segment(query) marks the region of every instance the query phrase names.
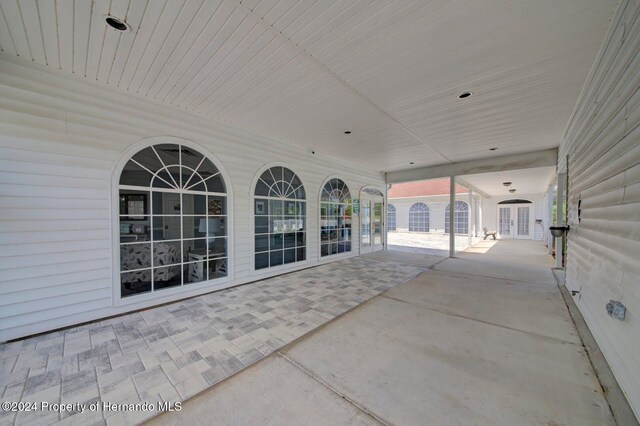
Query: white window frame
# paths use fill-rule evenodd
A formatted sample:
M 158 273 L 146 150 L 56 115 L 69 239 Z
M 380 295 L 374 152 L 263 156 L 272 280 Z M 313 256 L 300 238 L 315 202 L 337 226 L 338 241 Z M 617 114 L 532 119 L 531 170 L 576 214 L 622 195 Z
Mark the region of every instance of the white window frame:
M 250 216 L 249 220 L 250 224 L 250 274 L 255 277 L 260 276 L 266 277 L 280 274 L 291 271 L 300 269 L 309 264 L 309 249 L 310 245 L 309 232 L 309 208 L 308 185 L 306 185 L 303 177 L 297 172 L 295 167 L 285 163 L 276 162 L 267 164 L 260 168 L 256 174 L 249 189 L 250 193 Z M 255 264 L 255 257 L 256 253 L 255 244 L 255 204 L 256 198 L 272 200 L 286 200 L 281 198 L 260 196 L 255 195 L 256 186 L 263 173 L 274 167 L 281 167 L 286 168 L 293 172 L 300 180 L 305 191 L 305 199 L 296 201 L 305 203 L 305 260 L 280 265 L 266 268 L 256 269 Z
M 351 187 L 346 180 L 338 176 L 330 176 L 323 181 L 318 196 L 318 204 L 317 208 L 318 218 L 318 245 L 317 243 L 318 253 L 317 257 L 319 261 L 333 260 L 353 256 L 355 251 L 354 231 L 355 216 L 359 216 L 353 213 L 353 192 L 351 191 Z M 333 203 L 336 204 L 340 204 L 349 205 L 351 208 L 351 243 L 350 250 L 346 252 L 326 255 L 327 256 L 322 256 L 322 242 L 321 238 L 322 226 L 322 221 L 321 210 L 323 201 L 322 200 L 322 194 L 327 183 L 333 179 L 337 179 L 341 181 L 349 192 L 351 199 L 351 203 Z
M 216 156 L 206 148 L 190 140 L 168 136 L 146 138 L 131 146 L 121 154 L 112 173 L 111 198 L 112 234 L 111 238 L 112 256 L 112 307 L 123 307 L 125 311 L 151 306 L 184 298 L 232 287 L 234 278 L 233 197 L 230 177 Z M 119 203 L 120 189 L 144 190 L 140 187 L 120 185 L 120 178 L 125 166 L 131 158 L 141 150 L 158 144 L 174 144 L 183 146 L 197 151 L 211 161 L 219 171 L 225 184 L 226 194 L 221 194 L 206 192 L 211 195 L 224 195 L 226 200 L 227 276 L 215 279 L 182 285 L 144 293 L 121 297 L 120 285 L 120 226 Z M 184 193 L 183 189 L 155 188 L 149 186 L 148 192 L 163 192 Z M 185 191 L 190 194 L 196 191 Z

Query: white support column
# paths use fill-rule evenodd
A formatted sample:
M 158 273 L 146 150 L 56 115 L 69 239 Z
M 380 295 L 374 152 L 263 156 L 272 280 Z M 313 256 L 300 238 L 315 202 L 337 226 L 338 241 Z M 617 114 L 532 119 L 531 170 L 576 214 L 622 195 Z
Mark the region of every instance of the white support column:
M 564 225 L 563 220 L 562 208 L 564 200 L 566 178 L 566 174 L 560 173 L 558 176 L 556 196 L 556 213 L 555 224 L 558 226 Z M 556 267 L 562 268 L 563 264 L 563 250 L 562 250 L 564 238 L 555 238 Z
M 451 176 L 450 181 L 450 187 L 449 218 L 449 223 L 450 225 L 449 230 L 450 244 L 449 257 L 451 258 L 455 257 L 455 226 L 454 222 L 455 202 L 455 176 Z
M 475 231 L 475 224 L 473 220 L 473 218 L 475 210 L 473 206 L 472 198 L 473 192 L 470 188 L 469 190 L 468 197 L 469 212 L 468 221 L 468 246 L 470 247 L 472 244 L 472 238 L 473 234 Z

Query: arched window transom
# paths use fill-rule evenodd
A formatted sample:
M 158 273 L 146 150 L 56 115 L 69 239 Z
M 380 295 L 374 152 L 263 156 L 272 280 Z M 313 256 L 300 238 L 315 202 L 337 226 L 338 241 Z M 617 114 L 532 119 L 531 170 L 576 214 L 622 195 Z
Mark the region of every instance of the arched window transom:
M 306 259 L 306 199 L 304 186 L 296 174 L 288 168 L 276 166 L 269 169 L 262 173 L 256 184 L 254 195 L 255 266 L 256 270 L 302 261 Z
M 419 202 L 412 205 L 409 210 L 409 232 L 429 232 L 430 228 L 430 214 L 428 206 L 423 203 Z
M 227 276 L 227 203 L 226 186 L 219 170 L 207 157 L 192 148 L 176 144 L 159 144 L 142 149 L 127 162 L 120 176 L 119 187 L 120 259 L 120 280 L 121 298 L 221 278 Z
M 327 181 L 322 190 L 320 202 L 320 231 L 321 257 L 323 257 L 351 251 L 352 221 L 352 200 L 350 192 L 346 184 L 340 179 L 335 178 Z

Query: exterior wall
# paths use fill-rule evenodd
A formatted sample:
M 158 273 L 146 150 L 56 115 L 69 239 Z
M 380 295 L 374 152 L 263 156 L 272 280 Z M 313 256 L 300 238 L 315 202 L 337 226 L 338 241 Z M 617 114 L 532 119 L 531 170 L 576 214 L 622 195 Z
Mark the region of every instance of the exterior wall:
M 398 198 L 391 198 L 387 201 L 396 207 L 396 232 L 408 232 L 409 224 L 409 209 L 414 203 L 421 202 L 427 205 L 429 209 L 430 232 L 444 233 L 445 229 L 445 214 L 446 208 L 449 203 L 449 195 L 431 195 L 433 196 Z M 457 194 L 456 199 L 468 203 L 468 194 Z M 473 205 L 470 209 L 469 214 L 470 218 L 473 218 L 472 210 L 478 202 L 477 197 L 473 196 Z M 473 230 L 473 223 L 470 229 Z
M 62 327 L 259 279 L 319 263 L 319 238 L 318 195 L 326 178 L 333 176 L 344 179 L 355 199 L 363 185 L 375 185 L 384 192 L 384 176 L 337 160 L 312 155 L 309 150 L 258 137 L 246 131 L 106 90 L 101 87 L 15 59 L 0 59 L 0 271 L 0 341 Z M 162 292 L 157 299 L 122 303 L 115 299 L 119 269 L 116 250 L 118 231 L 116 218 L 118 206 L 114 184 L 118 179 L 117 165 L 127 160 L 127 151 L 142 140 L 154 137 L 156 143 L 168 135 L 188 140 L 204 153 L 211 152 L 228 176 L 226 183 L 230 191 L 230 277 L 227 281 L 180 293 Z M 290 168 L 303 180 L 307 195 L 307 260 L 280 270 L 252 271 L 253 247 L 252 222 L 250 202 L 256 173 L 267 164 L 279 164 Z M 352 256 L 359 253 L 359 220 L 354 216 Z
M 482 224 L 479 233 L 483 237 L 482 227 L 486 227 L 490 231 L 498 231 L 498 222 L 497 211 L 499 202 L 515 198 L 522 199 L 526 199 L 533 202 L 533 206 L 530 215 L 530 229 L 534 231 L 531 239 L 539 240 L 543 240 L 544 236 L 544 231 L 550 224 L 545 223 L 545 219 L 543 198 L 543 194 L 528 194 L 514 196 L 496 196 L 482 199 L 482 205 L 483 215 Z M 544 227 L 535 222 L 536 219 L 542 219 Z
M 637 416 L 640 414 L 640 145 L 640 54 L 640 0 L 623 0 L 620 4 L 599 55 L 582 92 L 560 148 L 559 157 L 559 173 L 568 172 L 568 222 L 571 228 L 568 234 L 566 269 L 566 284 L 569 289 L 581 291 L 574 299 Z M 626 318 L 620 321 L 608 316 L 605 307 L 610 299 L 619 300 L 627 307 Z

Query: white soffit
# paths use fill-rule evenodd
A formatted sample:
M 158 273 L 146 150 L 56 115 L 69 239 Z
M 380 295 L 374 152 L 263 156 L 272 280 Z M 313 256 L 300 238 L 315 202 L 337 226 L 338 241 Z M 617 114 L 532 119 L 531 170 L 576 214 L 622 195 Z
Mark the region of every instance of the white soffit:
M 580 90 L 601 43 L 617 1 L 613 0 L 462 1 L 436 0 L 244 0 L 104 0 L 86 1 L 0 0 L 0 48 L 4 54 L 16 56 L 167 105 L 226 122 L 281 141 L 297 144 L 381 171 L 406 169 L 411 161 L 418 167 L 492 156 L 488 148 L 497 146 L 504 155 L 557 147 Z M 106 14 L 124 18 L 132 30 L 121 34 L 104 24 Z M 457 94 L 470 89 L 474 96 L 462 101 Z
M 534 194 L 542 194 L 547 191 L 548 187 L 555 172 L 555 167 L 552 166 L 548 167 L 544 167 L 479 174 L 460 176 L 460 179 L 481 191 L 490 196 L 512 196 L 517 199 L 519 195 Z M 503 185 L 503 182 L 512 182 L 511 186 L 507 187 Z M 514 194 L 509 193 L 509 189 L 517 189 Z

